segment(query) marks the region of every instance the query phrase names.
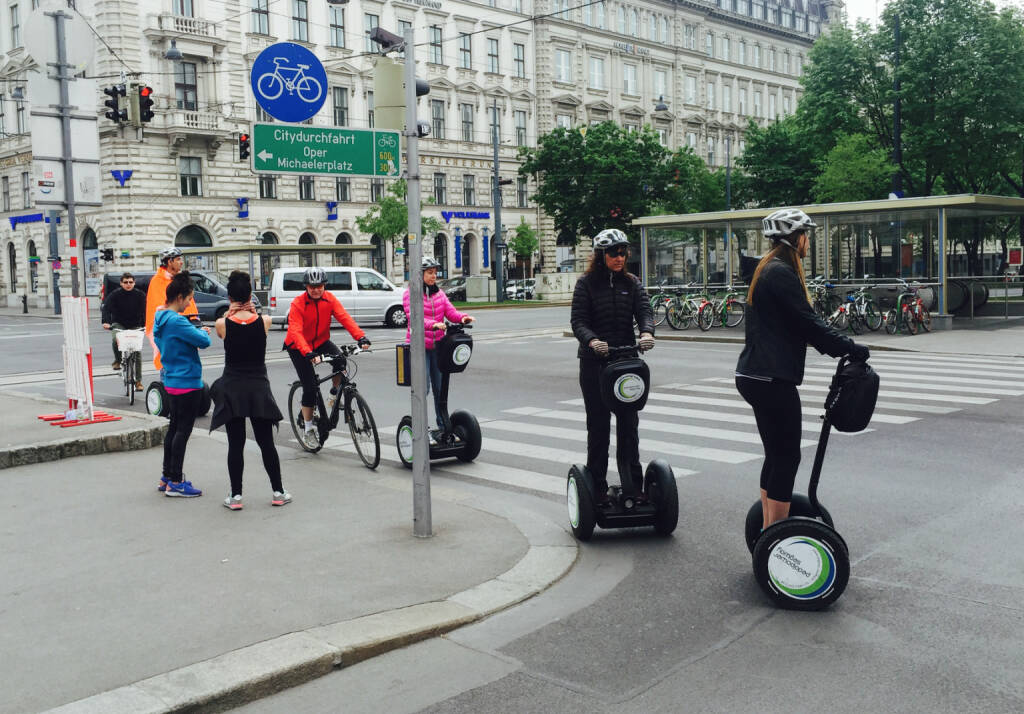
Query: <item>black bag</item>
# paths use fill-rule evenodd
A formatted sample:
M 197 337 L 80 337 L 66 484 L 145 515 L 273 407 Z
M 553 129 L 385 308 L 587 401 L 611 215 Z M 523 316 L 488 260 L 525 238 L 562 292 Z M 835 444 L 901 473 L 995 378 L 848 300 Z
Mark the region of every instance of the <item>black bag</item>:
M 873 414 L 878 394 L 880 382 L 878 374 L 865 362 L 850 361 L 843 357 L 832 380 L 825 404 L 826 416 L 834 428 L 842 432 L 858 432 L 866 428 Z
M 602 371 L 599 378 L 601 397 L 606 407 L 614 413 L 638 412 L 644 408 L 650 391 L 650 373 L 647 364 L 640 358 L 628 358 L 609 363 Z

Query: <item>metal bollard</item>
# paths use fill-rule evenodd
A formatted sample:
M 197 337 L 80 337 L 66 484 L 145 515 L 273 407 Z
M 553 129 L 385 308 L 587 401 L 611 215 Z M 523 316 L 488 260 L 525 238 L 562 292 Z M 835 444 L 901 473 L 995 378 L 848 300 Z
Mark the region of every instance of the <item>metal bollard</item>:
M 22 307 L 22 314 L 28 314 L 28 310 L 27 295 L 21 295 Z

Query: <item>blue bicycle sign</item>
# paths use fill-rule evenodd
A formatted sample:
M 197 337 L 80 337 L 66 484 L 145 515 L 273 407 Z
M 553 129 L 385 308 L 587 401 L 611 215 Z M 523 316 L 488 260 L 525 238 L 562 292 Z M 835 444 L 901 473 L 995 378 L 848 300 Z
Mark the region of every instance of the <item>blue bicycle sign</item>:
M 253 64 L 250 79 L 253 92 L 257 102 L 267 114 L 281 121 L 290 122 L 301 122 L 315 115 L 323 105 L 326 98 L 327 79 L 325 70 L 314 54 L 304 47 L 293 43 L 284 42 L 274 44 L 262 51 Z

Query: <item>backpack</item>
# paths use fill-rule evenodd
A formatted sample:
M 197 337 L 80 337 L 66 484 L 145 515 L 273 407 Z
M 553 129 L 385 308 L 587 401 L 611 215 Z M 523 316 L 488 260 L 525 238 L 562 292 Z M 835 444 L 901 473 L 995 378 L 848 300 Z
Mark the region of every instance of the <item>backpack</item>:
M 837 430 L 843 432 L 858 432 L 866 428 L 873 414 L 878 394 L 880 382 L 878 374 L 865 362 L 850 361 L 843 357 L 832 380 L 825 404 L 826 417 Z

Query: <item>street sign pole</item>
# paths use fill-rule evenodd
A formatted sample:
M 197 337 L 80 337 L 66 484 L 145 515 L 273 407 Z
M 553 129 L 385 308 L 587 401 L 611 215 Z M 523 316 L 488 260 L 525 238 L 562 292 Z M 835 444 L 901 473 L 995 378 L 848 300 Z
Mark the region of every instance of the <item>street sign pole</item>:
M 494 127 L 493 136 L 493 197 L 496 241 L 495 246 L 496 253 L 493 264 L 497 273 L 496 278 L 497 303 L 504 302 L 505 297 L 504 274 L 504 238 L 502 218 L 501 190 L 499 168 L 499 140 L 498 129 L 497 104 L 495 99 L 492 106 L 492 119 Z
M 78 247 L 72 249 L 76 255 L 72 259 L 72 263 L 77 262 L 77 267 L 72 265 L 72 296 L 79 297 L 85 292 L 86 276 L 86 268 L 84 250 L 84 242 L 78 242 L 76 233 L 74 168 L 71 141 L 71 111 L 68 82 L 71 78 L 67 71 L 72 67 L 67 61 L 66 40 L 64 20 L 74 17 L 60 10 L 44 13 L 54 18 L 56 34 L 57 57 L 56 68 L 58 81 L 60 86 L 58 111 L 61 118 L 65 198 L 68 223 L 69 245 Z
M 423 300 L 422 245 L 420 206 L 420 184 L 416 106 L 415 49 L 413 28 L 407 28 L 404 33 L 405 53 L 405 94 L 406 112 L 405 131 L 407 154 L 407 188 L 410 310 L 411 340 L 410 344 L 412 377 L 411 394 L 413 441 L 414 536 L 424 538 L 432 536 L 432 523 L 430 483 L 429 443 L 427 429 L 425 333 Z

